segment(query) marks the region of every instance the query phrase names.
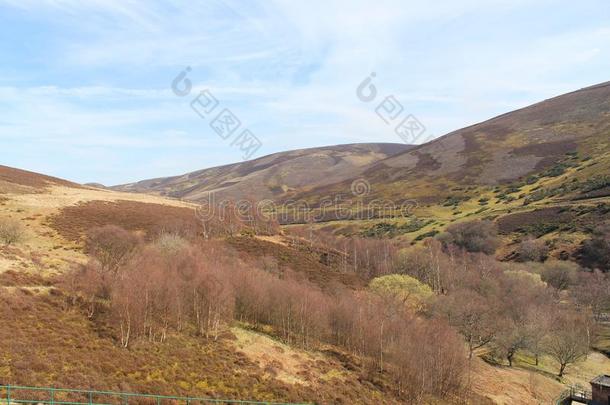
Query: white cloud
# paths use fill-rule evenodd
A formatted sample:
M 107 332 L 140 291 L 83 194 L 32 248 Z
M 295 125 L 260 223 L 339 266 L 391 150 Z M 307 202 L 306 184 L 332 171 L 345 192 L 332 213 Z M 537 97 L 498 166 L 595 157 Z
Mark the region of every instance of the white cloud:
M 569 29 L 546 27 L 544 19 L 536 20 L 527 33 L 520 29 L 522 15 L 536 14 L 555 1 L 538 2 L 499 0 L 482 2 L 477 0 L 422 2 L 398 0 L 257 1 L 211 0 L 207 2 L 111 0 L 78 1 L 74 0 L 0 0 L 0 7 L 16 9 L 33 30 L 43 25 L 51 34 L 48 51 L 55 56 L 34 67 L 10 66 L 11 79 L 4 78 L 0 90 L 0 140 L 33 139 L 48 143 L 74 145 L 76 154 L 88 148 L 138 149 L 149 163 L 159 159 L 172 175 L 171 162 L 184 169 L 180 147 L 201 148 L 202 162 L 192 158 L 193 169 L 208 166 L 224 148 L 228 160 L 239 160 L 239 154 L 231 154 L 229 147 L 210 133 L 207 123 L 194 116 L 186 99 L 177 99 L 168 88 L 172 78 L 187 65 L 193 68 L 194 93 L 207 87 L 265 142 L 264 152 L 323 144 L 371 141 L 401 141 L 374 113 L 374 105 L 363 104 L 355 96 L 356 86 L 373 70 L 381 97 L 394 93 L 408 112 L 416 115 L 436 135 L 551 96 L 603 80 L 610 68 L 610 30 L 604 21 L 570 25 Z M 564 2 L 565 9 L 553 8 L 570 22 L 570 3 Z M 597 0 L 583 0 L 580 9 L 586 4 L 597 5 Z M 12 77 L 21 69 L 23 77 Z M 173 147 L 177 154 L 165 155 Z M 110 177 L 117 178 L 114 166 Z

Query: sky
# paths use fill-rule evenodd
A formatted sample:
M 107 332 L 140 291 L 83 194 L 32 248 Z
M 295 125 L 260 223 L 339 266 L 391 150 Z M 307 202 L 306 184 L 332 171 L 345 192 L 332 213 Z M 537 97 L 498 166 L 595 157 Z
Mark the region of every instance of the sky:
M 0 164 L 35 171 L 83 183 L 96 182 L 111 185 L 178 174 L 292 149 L 358 142 L 405 142 L 376 113 L 377 106 L 390 95 L 401 104 L 400 114 L 414 116 L 426 129 L 425 140 L 557 95 L 610 80 L 610 2 L 606 0 L 432 0 L 266 0 L 143 1 L 129 0 L 0 0 Z M 226 108 L 241 123 L 234 133 L 213 130 L 212 122 Z M 236 141 L 246 129 L 261 142 L 259 148 L 247 157 Z M 358 96 L 357 88 L 370 74 L 378 97 L 367 103 Z M 190 103 L 203 93 L 212 96 L 204 113 L 197 114 Z M 186 69 L 190 88 L 179 76 Z

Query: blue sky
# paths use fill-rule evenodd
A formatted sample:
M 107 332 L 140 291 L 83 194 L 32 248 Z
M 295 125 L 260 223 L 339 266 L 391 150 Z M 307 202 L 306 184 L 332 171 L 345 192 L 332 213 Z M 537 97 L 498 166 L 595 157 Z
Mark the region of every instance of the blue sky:
M 375 85 L 382 96 L 392 95 L 435 136 L 571 90 L 610 80 L 610 2 L 606 0 L 553 1 L 489 0 L 461 0 L 414 1 L 400 0 L 267 0 L 145 1 L 129 0 L 0 0 L 0 164 L 23 168 L 82 182 L 101 182 L 107 185 L 176 174 L 242 160 L 242 153 L 229 141 L 221 139 L 188 105 L 193 97 L 177 97 L 171 90 L 171 81 L 188 65 L 194 94 L 208 88 L 224 108 L 228 108 L 263 142 L 255 157 L 290 149 L 355 142 L 401 142 L 400 138 L 374 113 L 375 107 L 356 98 L 356 87 L 372 72 L 376 72 Z

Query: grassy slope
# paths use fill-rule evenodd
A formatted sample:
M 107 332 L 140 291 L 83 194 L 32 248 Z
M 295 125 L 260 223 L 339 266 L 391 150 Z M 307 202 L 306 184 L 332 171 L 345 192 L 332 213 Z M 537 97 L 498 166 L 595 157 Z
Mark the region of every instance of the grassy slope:
M 574 253 L 581 241 L 590 235 L 591 230 L 604 220 L 610 220 L 610 215 L 607 211 L 610 206 L 610 198 L 608 188 L 601 190 L 600 195 L 584 196 L 580 190 L 566 190 L 554 195 L 546 196 L 536 201 L 525 203 L 537 190 L 553 190 L 563 185 L 582 184 L 597 176 L 610 176 L 610 151 L 588 159 L 589 155 L 581 153 L 576 159 L 566 155 L 563 159 L 571 164 L 562 175 L 555 177 L 541 176 L 528 183 L 517 181 L 495 186 L 454 186 L 442 201 L 417 204 L 410 216 L 405 218 L 340 221 L 318 224 L 317 228 L 330 230 L 336 233 L 357 234 L 380 223 L 389 223 L 398 226 L 411 222 L 415 218 L 429 224 L 412 232 L 399 233 L 399 238 L 410 241 L 415 241 L 431 232 L 441 232 L 451 223 L 479 219 L 491 219 L 500 224 L 500 229 L 504 235 L 504 245 L 500 251 L 500 257 L 507 255 L 512 251 L 511 244 L 530 233 L 552 243 L 553 249 L 552 254 L 558 256 L 563 249 Z M 555 218 L 543 217 L 537 213 L 553 208 L 566 213 Z M 536 224 L 544 225 L 550 222 L 558 224 L 556 229 L 548 228 L 549 232 L 542 235 L 536 233 L 546 229 L 537 229 Z M 502 225 L 517 221 L 521 227 L 509 227 L 504 233 Z M 450 195 L 464 199 L 455 204 L 450 204 L 447 199 Z M 507 200 L 502 200 L 497 197 L 503 194 L 511 197 Z
M 20 219 L 27 227 L 27 239 L 15 247 L 0 247 L 0 322 L 11 328 L 0 328 L 0 383 L 139 391 L 171 394 L 295 401 L 314 400 L 324 403 L 378 402 L 382 396 L 387 403 L 393 403 L 392 396 L 363 381 L 357 369 L 329 354 L 299 351 L 286 346 L 268 337 L 236 326 L 215 342 L 187 335 L 172 335 L 167 344 L 139 342 L 131 350 L 124 350 L 115 345 L 102 316 L 91 320 L 81 311 L 67 308 L 61 290 L 55 286 L 55 276 L 67 270 L 72 264 L 86 261 L 77 238 L 66 237 L 82 231 L 87 224 L 107 223 L 112 220 L 123 226 L 154 226 L 153 222 L 140 222 L 142 218 L 164 219 L 159 207 L 165 207 L 171 215 L 178 208 L 192 211 L 192 205 L 159 197 L 85 188 L 76 188 L 45 181 L 41 184 L 17 186 L 0 183 L 0 215 Z M 82 211 L 82 207 L 111 206 L 127 202 L 140 205 L 143 216 L 139 218 L 134 210 L 128 218 L 115 215 L 111 218 L 99 214 L 99 209 Z M 57 227 L 53 219 L 66 210 L 87 215 Z
M 256 160 L 202 171 L 180 177 L 143 182 L 127 188 L 136 191 L 174 193 L 188 199 L 198 199 L 202 190 L 222 190 L 233 198 L 258 198 L 251 193 L 265 191 L 259 198 L 272 198 L 278 202 L 293 199 L 314 205 L 324 198 L 342 196 L 344 201 L 351 198 L 351 181 L 362 178 L 371 184 L 370 192 L 363 198 L 365 202 L 375 199 L 392 200 L 399 206 L 404 199 L 418 202 L 413 215 L 430 223 L 419 230 L 403 235 L 403 239 L 412 240 L 432 232 L 440 232 L 450 223 L 463 220 L 485 218 L 498 219 L 515 213 L 548 207 L 563 207 L 574 209 L 610 203 L 610 187 L 599 190 L 583 199 L 578 190 L 561 192 L 524 205 L 524 201 L 541 190 L 550 189 L 576 181 L 583 184 L 597 176 L 610 176 L 610 83 L 604 83 L 556 97 L 451 133 L 434 141 L 387 156 L 392 151 L 367 149 L 357 145 L 351 145 L 287 152 L 264 157 Z M 551 231 L 542 236 L 556 245 L 553 254 L 558 255 L 565 249 L 571 254 L 591 230 L 588 223 L 581 223 L 577 228 Z M 333 221 L 331 229 L 343 233 L 356 233 L 380 221 L 376 220 Z M 537 229 L 507 233 L 502 252 L 508 255 L 515 240 Z M 399 225 L 411 220 L 402 218 L 392 221 Z M 453 206 L 452 199 L 463 200 Z M 328 227 L 327 222 L 318 227 Z
M 92 201 L 125 201 L 191 209 L 190 204 L 158 197 L 55 185 L 46 188 L 26 186 L 10 187 L 5 183 L 0 185 L 1 196 L 0 215 L 18 218 L 27 224 L 29 237 L 22 245 L 0 249 L 0 322 L 12 326 L 0 329 L 0 374 L 5 382 L 24 384 L 155 392 L 224 397 L 287 400 L 314 400 L 324 403 L 374 403 L 395 401 L 392 396 L 363 377 L 357 365 L 334 353 L 334 349 L 317 352 L 304 352 L 278 342 L 268 335 L 248 330 L 237 324 L 217 342 L 210 342 L 194 337 L 173 335 L 165 345 L 141 342 L 128 351 L 114 345 L 102 319 L 90 319 L 83 313 L 65 308 L 63 295 L 53 284 L 53 276 L 66 270 L 72 263 L 85 261 L 77 241 L 69 240 L 51 226 L 50 219 L 67 207 L 77 207 Z M 483 403 L 482 395 L 497 403 L 509 402 L 508 398 L 528 403 L 545 402 L 559 393 L 563 387 L 544 371 L 530 372 L 525 360 L 514 369 L 493 366 L 477 360 L 472 369 L 471 386 L 479 396 L 471 398 L 471 403 Z M 296 262 L 312 261 L 305 271 L 313 280 L 328 281 L 316 259 L 307 259 L 304 252 L 293 252 L 278 240 L 269 237 L 255 246 L 249 240 L 237 240 L 233 242 L 242 254 L 273 254 L 281 264 L 294 267 Z M 585 376 L 609 365 L 606 358 L 581 366 Z M 335 280 L 359 288 L 358 280 Z
M 363 172 L 373 164 L 394 154 L 407 150 L 409 146 L 402 144 L 371 143 L 342 145 L 305 149 L 277 153 L 249 161 L 201 170 L 179 176 L 147 180 L 113 187 L 114 189 L 122 191 L 143 192 L 178 197 L 195 201 L 206 201 L 208 193 L 213 192 L 217 198 L 231 198 L 235 199 L 252 198 L 257 200 L 287 198 L 303 190 L 339 182 Z

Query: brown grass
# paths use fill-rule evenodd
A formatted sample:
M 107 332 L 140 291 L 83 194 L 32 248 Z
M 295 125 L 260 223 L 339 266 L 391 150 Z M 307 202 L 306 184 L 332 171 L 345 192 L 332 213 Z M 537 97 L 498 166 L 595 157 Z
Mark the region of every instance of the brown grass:
M 282 347 L 270 339 L 252 340 L 249 332 L 238 333 L 238 338 L 229 333 L 216 342 L 187 335 L 172 335 L 164 345 L 142 341 L 129 350 L 119 348 L 105 334 L 103 320 L 88 320 L 86 315 L 76 310 L 64 311 L 62 296 L 55 292 L 51 295 L 16 289 L 9 293 L 0 288 L 0 322 L 12 326 L 0 330 L 0 384 L 71 387 L 85 389 L 111 390 L 219 398 L 250 399 L 331 404 L 398 403 L 391 394 L 380 391 L 369 383 L 362 381 L 360 374 L 341 369 L 341 365 L 321 354 L 310 359 L 300 351 L 288 352 L 302 357 L 292 358 L 290 367 L 282 364 L 282 356 L 276 347 Z M 308 384 L 288 383 L 287 369 L 297 370 L 299 378 Z M 334 369 L 340 370 L 341 378 L 333 378 L 337 373 L 327 373 Z M 262 356 L 268 356 L 268 361 L 262 361 Z M 264 354 L 272 349 L 275 353 Z
M 500 233 L 505 234 L 515 232 L 522 228 L 525 225 L 530 225 L 539 223 L 544 224 L 562 222 L 569 222 L 564 217 L 564 221 L 561 221 L 561 215 L 562 211 L 561 207 L 550 207 L 524 212 L 510 214 L 499 218 L 497 222 Z
M 562 384 L 538 373 L 516 368 L 490 365 L 476 357 L 472 361 L 472 390 L 495 404 L 551 404 L 565 388 Z
M 324 289 L 339 285 L 347 286 L 355 289 L 364 287 L 367 283 L 355 274 L 341 273 L 337 270 L 322 263 L 321 252 L 314 249 L 310 251 L 303 249 L 303 250 L 281 245 L 256 238 L 248 237 L 236 237 L 229 239 L 228 243 L 245 257 L 256 258 L 270 257 L 276 260 L 280 268 L 294 270 L 295 272 L 304 274 L 307 279 Z
M 61 185 L 80 189 L 81 185 L 57 178 L 36 173 L 0 165 L 0 182 L 5 182 L 38 189 L 43 189 L 50 185 Z
M 179 221 L 196 227 L 199 223 L 193 209 L 149 203 L 121 200 L 115 202 L 101 201 L 91 201 L 72 206 L 62 208 L 58 214 L 52 216 L 49 220 L 49 226 L 55 230 L 67 240 L 76 241 L 80 240 L 91 228 L 108 225 L 115 225 L 131 231 L 138 231 L 150 236 L 162 226 L 173 221 Z

